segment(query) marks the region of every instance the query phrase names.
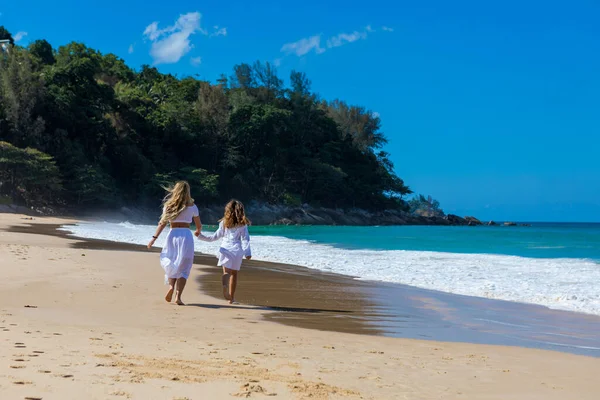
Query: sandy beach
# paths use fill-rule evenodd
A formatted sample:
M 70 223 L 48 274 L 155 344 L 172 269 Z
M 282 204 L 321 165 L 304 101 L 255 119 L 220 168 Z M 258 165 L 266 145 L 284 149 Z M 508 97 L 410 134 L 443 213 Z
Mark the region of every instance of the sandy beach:
M 0 268 L 3 278 L 0 287 L 0 399 L 224 399 L 233 398 L 340 399 L 598 399 L 600 387 L 596 374 L 600 371 L 600 358 L 516 347 L 404 339 L 367 335 L 368 325 L 344 317 L 337 332 L 306 328 L 275 322 L 296 311 L 318 316 L 320 324 L 338 324 L 336 316 L 369 304 L 359 287 L 327 283 L 327 290 L 311 295 L 296 276 L 266 271 L 259 280 L 266 288 L 294 288 L 278 312 L 247 304 L 232 306 L 210 294 L 216 290 L 206 282 L 219 281 L 219 273 L 209 257 L 197 257 L 197 264 L 184 294 L 185 308 L 166 303 L 163 299 L 166 290 L 156 251 L 137 251 L 125 246 L 108 250 L 78 245 L 79 241 L 59 236 L 12 231 L 8 228 L 42 223 L 51 226 L 73 222 L 54 218 L 35 218 L 35 222 L 16 214 L 0 214 Z M 258 281 L 242 271 L 239 289 L 241 302 L 259 290 Z M 260 269 L 260 261 L 253 261 L 254 269 Z

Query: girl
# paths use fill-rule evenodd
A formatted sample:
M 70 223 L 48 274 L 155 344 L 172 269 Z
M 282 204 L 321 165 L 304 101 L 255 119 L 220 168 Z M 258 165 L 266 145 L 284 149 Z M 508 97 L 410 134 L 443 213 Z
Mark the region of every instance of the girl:
M 160 262 L 165 272 L 165 280 L 169 285 L 169 289 L 165 297 L 166 302 L 171 302 L 175 290 L 176 305 L 184 305 L 181 298 L 184 289 L 192 267 L 194 256 L 194 243 L 192 234 L 190 230 L 190 225 L 193 219 L 196 227 L 195 235 L 199 236 L 201 229 L 201 223 L 198 209 L 191 197 L 190 186 L 186 181 L 179 181 L 173 187 L 165 188 L 168 193 L 164 199 L 162 215 L 155 234 L 147 246 L 150 249 L 167 224 L 170 223 L 170 230 L 160 256 Z
M 245 214 L 244 207 L 242 203 L 236 200 L 231 200 L 225 207 L 224 217 L 220 221 L 219 227 L 217 231 L 211 235 L 197 235 L 200 240 L 211 242 L 223 238 L 220 248 L 217 255 L 218 259 L 218 265 L 223 268 L 222 284 L 224 297 L 232 304 L 235 302 L 234 297 L 237 284 L 237 278 L 241 265 L 243 256 L 249 261 L 251 257 L 250 241 L 248 229 L 250 222 Z

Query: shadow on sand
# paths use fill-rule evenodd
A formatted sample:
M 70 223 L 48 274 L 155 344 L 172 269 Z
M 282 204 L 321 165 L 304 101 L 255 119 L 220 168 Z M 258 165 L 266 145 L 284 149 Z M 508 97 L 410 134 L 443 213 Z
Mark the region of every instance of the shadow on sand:
M 212 309 L 233 309 L 250 310 L 273 311 L 285 312 L 306 313 L 343 313 L 345 314 L 352 313 L 352 311 L 344 310 L 335 310 L 321 309 L 307 308 L 289 307 L 267 306 L 261 306 L 229 305 L 206 304 L 196 303 L 187 303 L 186 306 L 198 307 Z

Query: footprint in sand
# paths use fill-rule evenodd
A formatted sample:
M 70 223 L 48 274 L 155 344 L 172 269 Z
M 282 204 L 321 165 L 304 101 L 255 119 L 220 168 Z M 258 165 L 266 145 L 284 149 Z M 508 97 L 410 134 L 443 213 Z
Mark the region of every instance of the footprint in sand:
M 10 368 L 15 369 L 20 369 L 27 368 L 23 365 L 11 365 Z
M 52 372 L 49 370 L 40 370 L 38 371 L 39 373 L 48 374 Z
M 26 397 L 23 399 L 28 400 L 43 400 L 43 398 L 41 397 Z

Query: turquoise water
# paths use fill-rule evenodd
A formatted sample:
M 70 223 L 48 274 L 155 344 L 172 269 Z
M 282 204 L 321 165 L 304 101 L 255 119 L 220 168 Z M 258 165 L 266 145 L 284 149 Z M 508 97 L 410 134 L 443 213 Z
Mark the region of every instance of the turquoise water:
M 280 236 L 291 239 L 308 241 L 344 249 L 403 250 L 479 254 L 497 254 L 536 258 L 574 258 L 600 261 L 600 224 L 594 223 L 569 224 L 565 223 L 538 223 L 528 227 L 487 227 L 398 226 L 363 227 L 301 226 L 251 227 L 251 233 L 255 235 Z

